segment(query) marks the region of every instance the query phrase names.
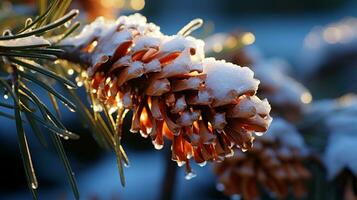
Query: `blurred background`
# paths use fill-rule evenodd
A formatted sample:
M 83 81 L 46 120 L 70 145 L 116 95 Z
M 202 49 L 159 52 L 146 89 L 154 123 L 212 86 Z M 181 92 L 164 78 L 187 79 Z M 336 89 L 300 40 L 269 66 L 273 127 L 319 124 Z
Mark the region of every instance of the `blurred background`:
M 153 22 L 161 27 L 162 33 L 173 34 L 194 18 L 202 18 L 205 22 L 202 28 L 192 34 L 207 41 L 207 54 L 233 61 L 237 55 L 241 65 L 248 65 L 268 60 L 304 85 L 311 92 L 313 101 L 326 98 L 336 98 L 348 93 L 357 92 L 357 17 L 357 1 L 351 0 L 228 0 L 207 0 L 203 1 L 185 0 L 176 1 L 168 0 L 74 0 L 72 7 L 83 10 L 80 19 L 89 21 L 98 15 L 104 15 L 108 18 L 138 12 L 146 16 L 149 22 Z M 100 148 L 93 139 L 88 129 L 84 128 L 73 113 L 63 110 L 63 120 L 68 129 L 80 134 L 81 140 L 65 141 L 64 144 L 76 175 L 82 199 L 158 199 L 164 191 L 163 179 L 172 179 L 172 176 L 165 176 L 165 168 L 170 157 L 168 144 L 163 151 L 155 151 L 150 140 L 129 132 L 130 121 L 127 115 L 123 145 L 128 154 L 131 164 L 125 171 L 127 183 L 125 188 L 121 187 L 117 170 L 115 155 Z M 32 199 L 27 187 L 18 147 L 15 124 L 10 120 L 0 117 L 0 178 L 0 199 Z M 44 149 L 34 137 L 30 138 L 30 146 L 40 183 L 40 199 L 73 199 L 62 165 L 51 146 Z M 174 199 L 227 199 L 236 197 L 226 197 L 216 189 L 217 179 L 213 173 L 211 163 L 203 167 L 193 165 L 197 177 L 185 181 L 184 169 L 179 168 L 174 187 Z M 9 17 L 24 18 L 36 12 L 37 4 L 31 0 L 1 1 L 0 18 Z M 239 43 L 228 43 L 228 48 L 224 42 L 228 35 L 236 37 Z M 310 103 L 312 97 L 306 96 L 300 100 Z M 244 50 L 245 57 L 239 54 Z M 324 199 L 315 196 L 314 199 Z M 0 26 L 2 30 L 7 27 Z M 244 58 L 248 59 L 246 64 Z

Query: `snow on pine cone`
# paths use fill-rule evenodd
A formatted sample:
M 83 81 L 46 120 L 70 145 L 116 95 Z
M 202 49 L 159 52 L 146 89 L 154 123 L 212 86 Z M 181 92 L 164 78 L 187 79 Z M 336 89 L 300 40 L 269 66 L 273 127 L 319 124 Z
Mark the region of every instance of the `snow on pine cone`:
M 86 26 L 79 35 L 65 40 L 63 45 L 73 45 L 83 56 L 88 55 L 90 59 L 88 74 L 92 92 L 98 101 L 109 108 L 112 113 L 120 108 L 131 109 L 133 113 L 131 132 L 140 132 L 143 137 L 150 136 L 156 149 L 161 149 L 164 144 L 164 137 L 172 141 L 172 158 L 180 165 L 186 164 L 187 173 L 191 172 L 189 161 L 192 156 L 198 164 L 203 164 L 207 161 L 222 160 L 233 153 L 232 149 L 235 145 L 243 150 L 251 149 L 255 132 L 263 133 L 267 130 L 272 119 L 269 115 L 270 106 L 266 99 L 262 100 L 255 96 L 259 81 L 253 78 L 254 73 L 250 69 L 210 58 L 204 58 L 203 41 L 187 36 L 178 35 L 168 36 L 162 34 L 158 26 L 146 22 L 146 18 L 138 14 L 123 16 L 116 21 L 109 21 L 99 18 L 91 24 Z
M 279 118 L 274 120 L 266 135 L 257 139 L 254 144 L 253 148 L 245 153 L 237 151 L 233 157 L 225 159 L 224 161 L 216 164 L 214 170 L 218 178 L 217 188 L 229 196 L 236 195 L 241 195 L 246 200 L 251 200 L 260 199 L 260 188 L 264 188 L 269 193 L 275 195 L 279 200 L 288 196 L 288 192 L 292 189 L 293 193 L 296 198 L 300 198 L 306 193 L 305 181 L 311 177 L 310 172 L 306 169 L 302 163 L 307 154 L 307 150 L 302 138 L 296 130 L 294 126 Z

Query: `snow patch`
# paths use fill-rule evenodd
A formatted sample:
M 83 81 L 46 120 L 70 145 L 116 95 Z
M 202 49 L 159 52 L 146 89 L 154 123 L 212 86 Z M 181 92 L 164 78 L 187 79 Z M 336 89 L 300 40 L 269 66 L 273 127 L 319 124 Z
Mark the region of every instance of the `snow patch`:
M 10 47 L 27 46 L 46 45 L 51 45 L 51 43 L 47 40 L 40 36 L 31 36 L 27 37 L 21 38 L 9 40 L 4 40 L 0 41 L 0 46 L 6 47 Z
M 241 67 L 237 65 L 227 62 L 223 60 L 216 60 L 213 58 L 207 58 L 203 60 L 203 73 L 207 74 L 206 84 L 208 88 L 212 90 L 213 97 L 217 100 L 225 99 L 230 93 L 235 92 L 240 96 L 248 91 L 254 91 L 254 92 L 258 89 L 259 81 L 253 78 L 254 74 L 253 71 L 246 67 Z

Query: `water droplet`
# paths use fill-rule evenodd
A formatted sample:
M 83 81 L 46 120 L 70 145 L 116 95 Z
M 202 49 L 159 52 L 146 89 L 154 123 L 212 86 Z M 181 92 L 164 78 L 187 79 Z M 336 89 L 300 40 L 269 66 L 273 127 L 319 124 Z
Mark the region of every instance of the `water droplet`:
M 188 153 L 186 157 L 188 160 L 192 158 L 194 156 L 190 153 Z
M 112 114 L 117 111 L 117 107 L 110 107 L 108 112 L 110 113 L 108 114 Z
M 192 170 L 191 172 L 186 173 L 185 178 L 186 180 L 190 180 L 195 177 L 196 177 L 196 172 L 195 174 Z
M 95 104 L 94 103 L 93 108 L 94 112 L 99 112 L 103 111 L 103 109 L 101 105 Z
M 106 77 L 105 84 L 109 84 L 110 80 L 111 82 L 111 77 L 108 77 L 107 79 Z
M 68 21 L 63 25 L 67 28 L 69 28 L 71 24 L 71 21 Z
M 149 135 L 145 132 L 141 130 L 139 131 L 140 135 L 144 138 L 147 138 L 148 136 Z
M 232 150 L 231 149 L 230 153 L 226 154 L 225 158 L 226 156 L 226 158 L 231 157 L 234 155 L 234 151 Z
M 67 140 L 70 138 L 67 136 L 63 136 L 64 139 Z
M 184 161 L 177 161 L 177 165 L 180 167 L 184 165 L 185 165 L 186 162 Z
M 23 72 L 24 70 L 25 69 L 21 66 L 19 66 L 18 69 L 19 70 Z
M 263 136 L 264 134 L 264 132 L 255 132 L 255 135 L 258 136 Z
M 205 161 L 201 163 L 199 163 L 197 164 L 201 167 L 203 167 L 208 163 Z
M 33 189 L 37 189 L 38 187 L 38 185 L 34 183 L 31 183 L 32 190 Z
M 117 97 L 117 103 L 118 101 L 117 105 L 118 109 L 122 109 L 124 107 L 123 102 L 119 99 L 119 95 L 117 95 L 116 99 Z
M 72 112 L 75 112 L 75 109 L 68 105 L 69 104 L 64 103 L 64 106 L 68 107 L 66 108 L 68 109 Z
M 152 129 L 151 127 L 147 127 L 146 130 L 147 133 L 149 133 L 153 130 Z
M 137 133 L 138 131 L 134 129 L 133 129 L 128 130 L 132 133 Z
M 10 97 L 6 94 L 4 94 L 4 99 L 8 99 Z
M 219 191 L 224 191 L 225 189 L 225 188 L 224 184 L 220 183 L 217 183 L 216 185 L 216 189 Z
M 157 150 L 161 150 L 163 147 L 163 145 L 162 144 L 158 144 L 156 141 L 152 141 L 153 144 L 155 149 Z

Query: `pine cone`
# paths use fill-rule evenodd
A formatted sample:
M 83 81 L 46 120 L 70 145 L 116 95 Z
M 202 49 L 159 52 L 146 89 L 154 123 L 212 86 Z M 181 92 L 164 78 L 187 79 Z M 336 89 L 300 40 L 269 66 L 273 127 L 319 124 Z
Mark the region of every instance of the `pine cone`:
M 232 157 L 227 159 L 220 163 L 215 164 L 215 172 L 218 176 L 220 182 L 217 186 L 218 189 L 223 191 L 226 195 L 240 194 L 246 200 L 260 199 L 260 193 L 259 188 L 262 187 L 280 199 L 288 196 L 288 192 L 291 187 L 296 198 L 301 198 L 306 191 L 305 185 L 305 181 L 311 177 L 310 172 L 303 166 L 302 162 L 306 154 L 305 146 L 301 137 L 296 131 L 293 126 L 281 119 L 275 119 L 266 135 L 257 139 L 253 148 L 245 153 L 239 151 Z
M 235 145 L 245 151 L 252 147 L 254 132 L 266 132 L 272 119 L 269 115 L 270 106 L 266 99 L 262 100 L 255 96 L 259 81 L 253 78 L 253 73 L 250 69 L 210 58 L 204 58 L 203 41 L 190 37 L 180 35 L 168 36 L 162 34 L 157 26 L 151 23 L 147 23 L 145 18 L 137 14 L 128 17 L 124 16 L 115 21 L 105 21 L 102 17 L 86 27 L 78 36 L 64 40 L 63 45 L 73 44 L 84 58 L 86 54 L 90 59 L 88 73 L 91 89 L 97 100 L 108 107 L 112 113 L 119 108 L 131 109 L 133 113 L 131 132 L 140 132 L 143 137 L 150 136 L 156 149 L 161 149 L 164 144 L 164 137 L 172 141 L 172 157 L 179 165 L 186 164 L 186 170 L 190 175 L 191 171 L 189 163 L 191 156 L 198 164 L 203 164 L 207 161 L 222 160 L 233 153 L 232 149 Z

